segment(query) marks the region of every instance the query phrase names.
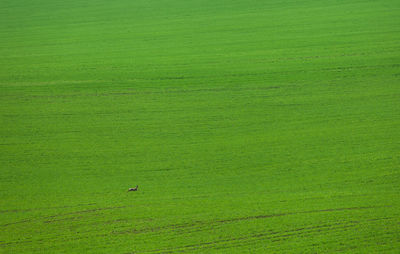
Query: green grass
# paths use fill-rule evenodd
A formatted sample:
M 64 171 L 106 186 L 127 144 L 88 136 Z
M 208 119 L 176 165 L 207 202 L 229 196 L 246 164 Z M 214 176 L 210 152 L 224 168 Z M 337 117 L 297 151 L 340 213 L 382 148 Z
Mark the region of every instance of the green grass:
M 396 253 L 400 247 L 400 53 L 400 3 L 394 0 L 259 1 L 249 0 L 188 1 L 184 0 L 49 1 L 1 0 L 0 8 L 0 253 L 166 253 L 170 252 L 225 253 Z M 140 191 L 127 193 L 127 189 L 137 184 Z

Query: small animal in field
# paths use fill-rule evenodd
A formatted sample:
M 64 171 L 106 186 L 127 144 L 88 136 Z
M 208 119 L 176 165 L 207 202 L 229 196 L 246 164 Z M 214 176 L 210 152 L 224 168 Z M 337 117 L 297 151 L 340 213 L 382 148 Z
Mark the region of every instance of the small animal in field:
M 131 191 L 137 191 L 138 189 L 138 184 L 137 186 L 133 188 L 129 188 L 128 191 L 128 192 Z

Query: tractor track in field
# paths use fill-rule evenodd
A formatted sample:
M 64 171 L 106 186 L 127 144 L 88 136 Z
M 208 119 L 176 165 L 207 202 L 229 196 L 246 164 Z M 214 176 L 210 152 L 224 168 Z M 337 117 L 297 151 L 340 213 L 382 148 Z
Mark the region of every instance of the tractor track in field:
M 86 206 L 92 206 L 97 204 L 95 203 L 90 203 L 88 204 L 82 204 L 66 206 L 62 206 L 46 207 L 39 208 L 25 209 L 16 209 L 4 210 L 0 210 L 0 214 L 3 213 L 13 213 L 24 212 L 39 211 L 43 210 L 60 209 L 70 208 Z
M 205 242 L 201 243 L 181 246 L 174 248 L 159 249 L 151 250 L 140 252 L 133 252 L 136 253 L 154 253 L 156 252 L 163 253 L 182 252 L 199 249 L 212 248 L 217 247 L 214 245 L 219 245 L 228 243 L 231 248 L 233 242 L 241 242 L 240 246 L 241 245 L 245 245 L 244 242 L 251 240 L 259 240 L 260 238 L 267 239 L 283 238 L 292 236 L 297 234 L 292 232 L 302 231 L 306 229 L 321 228 L 325 227 L 330 225 L 324 225 L 322 226 L 316 226 L 305 228 L 301 228 L 292 230 L 288 230 L 280 232 L 273 232 L 263 233 L 240 237 L 229 238 L 216 241 Z M 17 241 L 0 243 L 0 246 L 4 246 L 16 244 L 24 244 L 36 242 L 41 242 L 58 239 L 58 237 L 51 237 L 53 238 L 39 239 L 28 239 Z M 80 240 L 85 239 L 92 238 L 93 236 L 98 237 L 108 237 L 111 235 L 107 233 L 100 234 L 90 235 L 85 235 L 73 237 L 68 239 L 68 241 Z M 331 225 L 336 225 L 335 223 Z M 274 241 L 279 241 L 278 239 Z M 339 225 L 340 223 L 336 223 Z
M 185 252 L 206 249 L 219 249 L 228 248 L 251 245 L 255 242 L 261 240 L 269 240 L 272 242 L 276 242 L 288 240 L 290 237 L 299 236 L 304 236 L 317 233 L 320 234 L 324 234 L 329 233 L 335 230 L 342 230 L 347 228 L 351 228 L 356 226 L 363 222 L 373 221 L 385 219 L 391 219 L 389 218 L 380 218 L 363 221 L 351 221 L 344 223 L 336 223 L 313 226 L 297 228 L 291 230 L 277 231 L 273 231 L 248 235 L 240 237 L 235 237 L 218 240 L 180 246 L 173 248 L 157 249 L 134 252 L 128 254 L 139 253 L 168 253 Z
M 83 210 L 72 212 L 59 214 L 47 216 L 45 216 L 30 218 L 14 222 L 6 223 L 5 224 L 1 224 L 0 227 L 6 227 L 12 225 L 36 221 L 44 219 L 50 219 L 45 222 L 49 222 L 53 221 L 51 219 L 64 216 L 82 214 L 86 213 L 90 213 L 107 210 L 121 209 L 129 207 L 130 206 L 116 206 L 114 207 L 95 208 L 93 209 Z
M 183 252 L 201 249 L 206 249 L 210 248 L 219 249 L 249 245 L 262 239 L 265 240 L 271 240 L 271 242 L 275 242 L 284 241 L 291 237 L 317 233 L 319 234 L 323 234 L 331 232 L 335 230 L 339 230 L 353 227 L 366 222 L 393 219 L 390 217 L 384 217 L 380 218 L 357 221 L 352 221 L 311 226 L 301 227 L 289 230 L 278 231 L 270 230 L 269 231 L 240 237 L 236 237 L 215 241 L 186 245 L 173 248 L 159 249 L 143 251 L 132 253 L 155 253 L 157 252 L 162 253 Z M 165 229 L 170 229 L 173 231 L 184 229 L 178 233 L 182 235 L 209 230 L 213 230 L 217 227 L 213 227 L 210 223 L 203 223 L 211 225 L 211 229 L 206 226 L 208 225 L 202 225 L 194 224 L 195 228 L 182 226 L 183 224 L 179 226 L 176 224 L 163 227 Z M 84 232 L 80 232 L 77 236 L 71 237 L 66 236 L 62 239 L 69 241 L 73 241 L 92 238 L 95 237 L 105 237 L 109 238 L 115 236 L 115 232 L 100 233 L 90 234 L 97 231 L 95 230 Z M 28 244 L 34 242 L 39 242 L 56 241 L 61 237 L 57 236 L 57 237 L 34 239 L 25 239 L 17 241 L 5 242 L 0 242 L 0 246 L 5 246 L 19 244 Z M 157 230 L 150 230 L 146 232 L 157 232 Z M 72 219 L 76 219 L 79 217 L 72 217 Z M 189 231 L 185 231 L 185 229 L 189 229 Z M 144 233 L 145 231 L 139 232 Z
M 260 86 L 255 87 L 239 87 L 235 88 L 229 87 L 202 88 L 174 89 L 151 91 L 135 91 L 137 90 L 122 92 L 110 92 L 106 93 L 102 92 L 96 93 L 66 94 L 52 95 L 32 95 L 23 97 L 19 96 L 18 98 L 32 99 L 45 99 L 58 98 L 65 99 L 69 98 L 90 97 L 97 97 L 120 96 L 143 95 L 149 95 L 156 94 L 154 95 L 165 94 L 178 94 L 199 93 L 206 92 L 210 93 L 229 92 L 258 91 L 270 90 L 283 88 L 284 87 L 278 86 L 266 86 L 264 87 Z M 287 87 L 292 87 L 295 85 L 285 85 L 284 88 L 289 88 Z M 3 115 L 7 117 L 11 117 L 14 115 Z
M 187 229 L 192 228 L 199 229 L 199 227 L 205 227 L 214 226 L 222 224 L 231 223 L 242 221 L 262 219 L 285 216 L 295 215 L 302 214 L 309 214 L 313 213 L 328 212 L 344 211 L 353 210 L 361 210 L 379 208 L 390 207 L 388 206 L 370 206 L 368 207 L 355 207 L 339 208 L 325 209 L 304 211 L 287 213 L 281 213 L 262 215 L 251 216 L 234 218 L 228 219 L 224 219 L 208 221 L 198 221 L 190 223 L 186 223 L 174 224 L 163 226 L 147 228 L 139 229 L 132 229 L 120 231 L 114 231 L 113 234 L 140 234 L 145 233 L 156 232 L 166 230 L 171 230 L 169 229 L 176 230 Z
M 200 221 L 192 223 L 187 223 L 175 224 L 164 226 L 148 228 L 136 230 L 134 229 L 125 231 L 115 232 L 115 234 L 134 233 L 142 233 L 158 231 L 163 230 L 170 228 L 179 228 L 192 227 L 198 225 L 205 225 L 214 224 L 229 223 L 239 221 L 251 220 L 262 219 L 273 217 L 287 216 L 291 215 L 302 214 L 306 214 L 324 212 L 330 212 L 352 210 L 360 210 L 377 208 L 390 207 L 388 206 L 368 206 L 366 207 L 356 207 L 338 208 L 324 209 L 314 210 L 283 213 L 270 214 L 250 216 L 234 218 L 227 219 L 215 220 L 210 222 Z M 124 209 L 130 206 L 117 206 L 115 207 L 111 207 L 97 208 L 66 213 L 59 214 L 25 219 L 23 220 L 1 224 L 0 227 L 7 227 L 7 226 L 25 223 L 31 222 L 44 219 L 48 223 L 54 221 L 51 219 L 64 216 L 81 214 L 86 213 L 90 213 L 107 210 L 120 209 Z M 68 218 L 62 219 L 67 220 Z

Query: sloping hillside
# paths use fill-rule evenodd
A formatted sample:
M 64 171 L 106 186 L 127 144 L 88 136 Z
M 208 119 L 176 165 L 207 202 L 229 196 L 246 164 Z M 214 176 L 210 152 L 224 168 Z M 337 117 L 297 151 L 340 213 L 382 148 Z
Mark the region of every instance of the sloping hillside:
M 173 253 L 178 252 L 221 253 L 396 253 L 400 247 L 400 171 L 400 127 L 400 2 L 392 0 L 261 1 L 249 0 L 156 0 L 124 0 L 52 1 L 1 0 L 0 8 L 0 253 Z M 139 191 L 127 192 L 128 188 L 137 186 Z

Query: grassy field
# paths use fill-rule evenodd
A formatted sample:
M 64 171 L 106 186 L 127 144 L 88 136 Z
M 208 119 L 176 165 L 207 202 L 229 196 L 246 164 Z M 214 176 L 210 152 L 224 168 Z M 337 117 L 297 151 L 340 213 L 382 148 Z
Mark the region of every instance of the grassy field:
M 244 0 L 115 0 L 66 0 L 0 0 L 0 253 L 167 253 L 184 252 L 207 253 L 399 253 L 400 243 L 400 2 L 396 0 L 272 0 L 266 1 Z M 140 191 L 127 193 L 127 189 L 137 185 Z

